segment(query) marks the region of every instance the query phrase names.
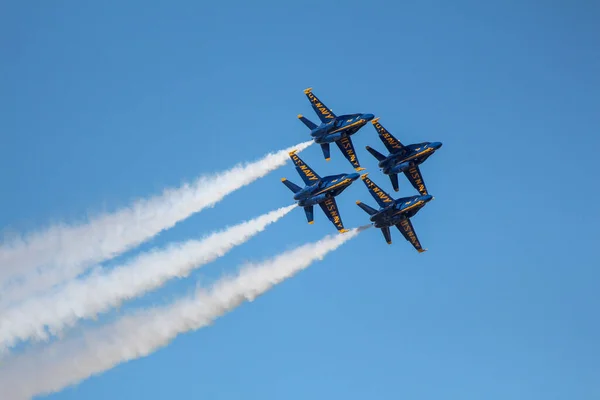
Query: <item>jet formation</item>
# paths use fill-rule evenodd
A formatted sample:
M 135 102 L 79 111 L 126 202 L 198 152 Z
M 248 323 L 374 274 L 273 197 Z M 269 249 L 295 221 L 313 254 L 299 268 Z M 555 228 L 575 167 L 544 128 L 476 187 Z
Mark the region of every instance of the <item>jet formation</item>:
M 392 244 L 390 227 L 395 226 L 409 243 L 420 253 L 424 251 L 410 220 L 434 197 L 429 194 L 419 167 L 442 146 L 442 142 L 426 142 L 404 145 L 379 123 L 379 118 L 370 113 L 358 113 L 337 115 L 312 93 L 312 88 L 306 88 L 304 92 L 321 123 L 317 125 L 302 115 L 297 116 L 310 131 L 310 135 L 315 143 L 319 144 L 326 162 L 330 160 L 330 144 L 335 143 L 348 161 L 356 171 L 363 171 L 358 159 L 351 137 L 370 121 L 388 152 L 387 156 L 366 145 L 366 150 L 378 160 L 378 166 L 383 174 L 388 176 L 395 192 L 399 191 L 398 174 L 404 174 L 413 187 L 420 194 L 395 199 L 368 178 L 368 173 L 359 174 L 354 172 L 321 177 L 293 151 L 289 155 L 305 185 L 304 189 L 283 177 L 282 183 L 294 193 L 293 197 L 297 204 L 304 209 L 308 224 L 314 224 L 314 206 L 318 204 L 329 220 L 341 234 L 348 231 L 343 224 L 338 206 L 335 198 L 360 177 L 367 189 L 378 205 L 378 210 L 360 201 L 355 203 L 370 216 L 370 223 L 381 230 L 387 243 Z

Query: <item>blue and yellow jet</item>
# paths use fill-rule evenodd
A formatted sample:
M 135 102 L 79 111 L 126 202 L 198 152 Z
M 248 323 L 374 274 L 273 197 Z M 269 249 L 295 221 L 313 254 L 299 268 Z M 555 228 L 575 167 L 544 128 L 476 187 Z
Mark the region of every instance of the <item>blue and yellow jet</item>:
M 304 91 L 321 122 L 322 123 L 318 126 L 300 114 L 298 118 L 311 130 L 310 134 L 316 143 L 321 145 L 324 157 L 328 162 L 330 158 L 330 143 L 335 142 L 345 157 L 357 171 L 365 170 L 360 165 L 352 142 L 350 136 L 354 134 L 369 121 L 373 120 L 374 115 L 358 113 L 337 116 L 316 97 L 312 92 L 312 88 L 307 88 Z
M 376 210 L 369 206 L 359 201 L 356 203 L 359 207 L 370 215 L 370 221 L 373 222 L 375 227 L 381 229 L 385 239 L 388 244 L 392 243 L 390 231 L 390 226 L 396 226 L 403 235 L 407 241 L 411 243 L 419 253 L 426 251 L 421 245 L 412 225 L 410 218 L 412 217 L 433 198 L 431 195 L 418 195 L 394 199 L 366 176 L 369 174 L 363 174 L 361 178 L 367 187 L 369 191 L 380 207 L 380 209 Z
M 335 199 L 341 193 L 355 181 L 359 178 L 359 174 L 355 173 L 347 174 L 343 174 L 321 177 L 304 162 L 301 158 L 296 155 L 296 150 L 289 153 L 290 157 L 294 163 L 296 169 L 306 185 L 303 189 L 285 178 L 282 179 L 283 184 L 289 188 L 294 194 L 294 198 L 298 203 L 299 206 L 303 207 L 309 224 L 313 224 L 314 220 L 313 211 L 313 206 L 318 204 L 329 219 L 341 234 L 348 231 L 344 228 L 342 220 Z
M 379 162 L 378 166 L 381 168 L 383 173 L 389 176 L 393 187 L 396 192 L 399 190 L 398 183 L 398 173 L 404 173 L 415 189 L 422 195 L 428 195 L 426 186 L 420 171 L 419 166 L 437 150 L 442 146 L 442 142 L 424 142 L 405 146 L 379 123 L 379 118 L 376 118 L 371 121 L 378 133 L 379 137 L 390 153 L 387 157 L 367 145 L 366 148 Z

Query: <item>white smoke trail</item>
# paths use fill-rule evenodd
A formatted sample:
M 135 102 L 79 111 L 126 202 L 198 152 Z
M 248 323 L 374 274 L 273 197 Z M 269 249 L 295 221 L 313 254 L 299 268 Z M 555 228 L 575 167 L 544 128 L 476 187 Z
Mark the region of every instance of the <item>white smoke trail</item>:
M 245 266 L 235 277 L 224 278 L 216 283 L 209 291 L 201 290 L 191 297 L 182 299 L 172 304 L 123 317 L 112 324 L 85 333 L 83 337 L 52 344 L 42 350 L 29 351 L 4 362 L 5 367 L 0 369 L 0 385 L 5 395 L 12 399 L 28 399 L 35 395 L 55 392 L 114 367 L 120 363 L 146 356 L 166 345 L 180 334 L 209 325 L 213 321 L 247 300 L 251 301 L 278 283 L 294 275 L 356 236 L 364 227 L 352 229 L 344 234 L 336 234 L 283 253 L 262 263 Z
M 49 333 L 44 329 L 45 325 L 51 334 L 62 334 L 63 329 L 74 325 L 79 319 L 92 317 L 113 307 L 118 306 L 124 301 L 140 296 L 145 293 L 158 288 L 170 279 L 185 277 L 193 270 L 224 255 L 235 246 L 242 244 L 291 211 L 297 205 L 293 204 L 270 212 L 253 219 L 214 233 L 200 240 L 192 240 L 171 245 L 163 250 L 154 250 L 140 255 L 128 263 L 103 273 L 92 275 L 82 280 L 75 280 L 68 283 L 57 292 L 29 299 L 4 313 L 0 322 L 0 354 L 19 340 L 33 339 L 42 340 L 49 338 Z
M 308 141 L 283 150 L 268 154 L 257 161 L 237 165 L 226 171 L 213 175 L 201 177 L 191 184 L 187 184 L 177 189 L 168 189 L 161 194 L 146 200 L 140 200 L 131 206 L 111 214 L 100 215 L 83 224 L 71 226 L 55 226 L 0 247 L 0 309 L 20 300 L 77 276 L 96 263 L 110 259 L 140 244 L 204 208 L 212 206 L 232 192 L 251 183 L 283 165 L 289 158 L 288 153 L 294 149 L 300 151 L 308 147 L 313 141 Z

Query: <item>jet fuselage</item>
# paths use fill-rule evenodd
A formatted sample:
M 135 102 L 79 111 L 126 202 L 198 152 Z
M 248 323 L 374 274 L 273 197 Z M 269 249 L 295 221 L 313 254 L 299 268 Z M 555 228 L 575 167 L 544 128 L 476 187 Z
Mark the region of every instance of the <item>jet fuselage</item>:
M 336 142 L 344 137 L 348 137 L 354 134 L 368 122 L 374 118 L 373 114 L 360 114 L 351 114 L 338 116 L 327 123 L 323 123 L 314 129 L 311 130 L 310 134 L 314 139 L 315 143 L 319 144 Z
M 381 168 L 383 173 L 387 175 L 402 173 L 410 169 L 412 166 L 421 164 L 443 145 L 441 142 L 422 142 L 424 143 L 412 144 L 404 147 L 403 150 L 397 153 L 392 153 L 378 163 L 379 168 Z
M 323 177 L 321 180 L 309 186 L 307 186 L 298 192 L 294 194 L 294 200 L 298 201 L 298 205 L 304 207 L 318 204 L 330 197 L 335 197 L 340 194 L 356 180 L 361 176 L 356 173 L 351 173 L 349 174 L 342 174 Z
M 370 221 L 373 222 L 375 227 L 379 228 L 396 225 L 404 219 L 413 217 L 419 210 L 425 206 L 425 204 L 432 200 L 433 196 L 429 195 L 417 195 L 415 196 L 401 198 L 394 200 L 393 204 L 381 209 L 370 217 Z

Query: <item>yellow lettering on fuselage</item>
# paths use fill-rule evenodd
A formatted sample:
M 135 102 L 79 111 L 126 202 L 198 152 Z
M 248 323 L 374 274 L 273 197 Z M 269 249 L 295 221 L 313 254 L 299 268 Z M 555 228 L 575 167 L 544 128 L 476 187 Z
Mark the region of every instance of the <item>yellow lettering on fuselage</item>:
M 404 162 L 417 158 L 422 155 L 426 154 L 430 152 L 432 152 L 435 150 L 432 148 L 428 148 L 415 154 L 409 157 L 408 157 L 403 160 Z
M 410 210 L 422 204 L 423 202 L 424 201 L 419 201 L 412 205 L 406 208 L 405 208 L 395 214 L 400 214 L 405 213 L 405 212 Z
M 357 125 L 364 123 L 366 121 L 363 119 L 361 119 L 349 125 L 344 126 L 335 130 L 328 132 L 330 134 L 336 133 L 340 131 L 346 130 Z
M 391 203 L 392 199 L 375 184 L 369 179 L 367 178 L 363 180 L 367 183 L 368 188 L 372 190 L 384 203 Z
M 344 180 L 336 184 L 318 192 L 314 194 L 315 196 L 339 187 L 344 185 L 350 181 L 349 179 L 344 179 Z

